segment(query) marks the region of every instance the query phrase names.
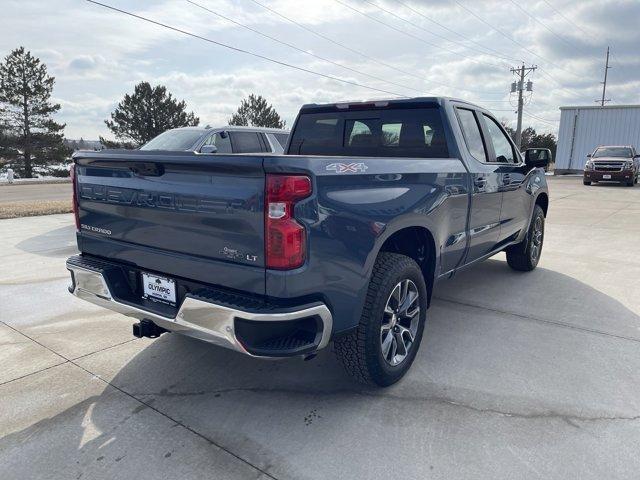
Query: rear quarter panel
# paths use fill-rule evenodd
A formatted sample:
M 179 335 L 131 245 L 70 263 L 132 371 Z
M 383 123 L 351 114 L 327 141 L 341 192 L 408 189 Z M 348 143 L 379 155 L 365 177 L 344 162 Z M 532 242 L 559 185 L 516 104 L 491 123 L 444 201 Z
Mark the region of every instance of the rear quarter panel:
M 429 229 L 434 239 L 437 251 L 436 275 L 439 270 L 453 268 L 463 257 L 465 244 L 463 240 L 467 221 L 469 176 L 461 161 L 454 158 L 443 159 L 313 157 L 289 155 L 264 158 L 265 173 L 279 173 L 283 172 L 309 174 L 313 179 L 313 195 L 296 205 L 296 218 L 307 227 L 308 241 L 308 259 L 303 267 L 290 271 L 266 270 L 266 292 L 270 297 L 317 296 L 329 305 L 334 315 L 334 332 L 346 330 L 356 325 L 359 319 L 374 262 L 386 239 L 404 228 L 417 226 Z M 339 173 L 335 164 L 352 166 Z

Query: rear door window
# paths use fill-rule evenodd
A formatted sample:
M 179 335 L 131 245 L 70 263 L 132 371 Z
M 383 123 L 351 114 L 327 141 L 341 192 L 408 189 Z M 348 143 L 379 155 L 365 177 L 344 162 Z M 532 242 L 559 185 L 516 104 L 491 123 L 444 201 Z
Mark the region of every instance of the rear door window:
M 479 124 L 475 114 L 472 110 L 460 108 L 456 108 L 456 111 L 469 153 L 475 158 L 480 161 L 485 162 L 487 161 L 487 156 L 485 147 Z
M 449 156 L 443 124 L 439 108 L 405 108 L 395 109 L 302 114 L 299 119 L 289 146 L 289 154 L 318 155 L 403 157 L 445 158 Z
M 231 141 L 233 148 L 233 153 L 254 153 L 263 152 L 263 146 L 257 132 L 230 132 Z
M 220 131 L 209 136 L 203 145 L 215 145 L 217 149 L 217 153 L 223 154 L 228 153 L 232 153 L 231 141 L 228 134 L 223 135 Z
M 484 120 L 492 142 L 493 148 L 495 153 L 495 157 L 492 161 L 500 163 L 516 163 L 515 151 L 513 146 L 506 135 L 495 120 L 483 113 Z

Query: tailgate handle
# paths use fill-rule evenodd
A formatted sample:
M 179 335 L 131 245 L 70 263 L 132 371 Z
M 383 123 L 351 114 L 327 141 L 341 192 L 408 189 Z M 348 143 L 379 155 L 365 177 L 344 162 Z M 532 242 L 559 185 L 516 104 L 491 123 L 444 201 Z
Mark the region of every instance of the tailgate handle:
M 152 163 L 135 163 L 128 168 L 135 174 L 142 176 L 162 176 L 164 173 L 164 166 L 160 164 Z

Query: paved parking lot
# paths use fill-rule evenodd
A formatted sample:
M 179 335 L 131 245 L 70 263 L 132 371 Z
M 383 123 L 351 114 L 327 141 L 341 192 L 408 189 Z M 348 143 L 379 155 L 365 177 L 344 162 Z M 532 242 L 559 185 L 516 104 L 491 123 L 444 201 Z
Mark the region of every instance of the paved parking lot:
M 67 275 L 63 261 L 76 250 L 70 214 L 0 221 L 0 346 L 0 476 L 3 480 L 33 478 L 69 478 L 364 479 L 388 478 L 471 479 L 535 478 L 582 479 L 638 479 L 640 465 L 640 188 L 599 185 L 585 188 L 577 178 L 551 178 L 552 197 L 541 264 L 535 272 L 524 274 L 510 271 L 502 255 L 439 285 L 421 349 L 412 369 L 402 382 L 385 390 L 364 388 L 351 382 L 327 350 L 313 360 L 259 361 L 169 333 L 156 340 L 131 339 L 131 320 L 81 302 L 66 293 Z

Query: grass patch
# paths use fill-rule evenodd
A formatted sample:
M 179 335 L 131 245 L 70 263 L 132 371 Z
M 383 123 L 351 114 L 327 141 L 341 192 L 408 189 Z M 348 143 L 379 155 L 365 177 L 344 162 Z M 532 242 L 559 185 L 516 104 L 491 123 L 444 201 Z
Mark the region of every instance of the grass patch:
M 72 213 L 72 205 L 70 200 L 54 200 L 46 201 L 41 200 L 37 201 L 9 202 L 0 203 L 0 219 L 16 218 L 21 217 L 68 213 Z

